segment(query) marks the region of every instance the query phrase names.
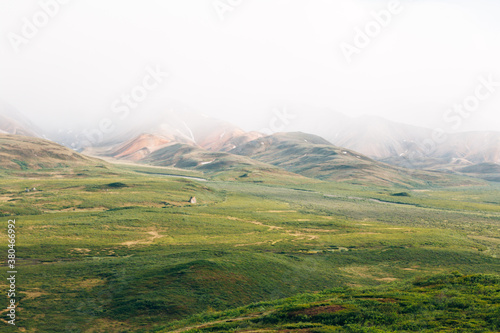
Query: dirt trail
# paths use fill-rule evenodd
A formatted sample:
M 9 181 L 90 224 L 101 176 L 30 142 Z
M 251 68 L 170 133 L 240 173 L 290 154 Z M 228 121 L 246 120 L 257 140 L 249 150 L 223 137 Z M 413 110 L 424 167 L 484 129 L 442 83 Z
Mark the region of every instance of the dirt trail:
M 142 244 L 152 244 L 156 239 L 164 237 L 164 235 L 161 235 L 155 230 L 151 231 L 149 231 L 146 233 L 152 236 L 152 237 L 146 239 L 133 241 L 129 241 L 121 243 L 121 245 L 128 246 L 130 247 L 131 246 Z
M 243 222 L 250 223 L 261 226 L 268 227 L 270 231 L 271 230 L 278 230 L 283 229 L 282 227 L 266 225 L 261 222 L 257 221 L 252 221 L 230 216 L 227 216 L 227 219 L 232 220 Z
M 314 240 L 319 238 L 319 236 L 317 235 L 304 233 L 297 230 L 291 230 L 276 226 L 268 225 L 258 221 L 252 221 L 230 216 L 227 216 L 228 219 L 243 222 L 250 223 L 261 226 L 268 227 L 269 231 L 274 230 L 280 230 L 289 235 L 295 237 L 297 237 L 297 239 L 305 239 Z M 243 246 L 240 244 L 238 244 L 238 246 Z M 250 245 L 252 244 L 247 244 Z

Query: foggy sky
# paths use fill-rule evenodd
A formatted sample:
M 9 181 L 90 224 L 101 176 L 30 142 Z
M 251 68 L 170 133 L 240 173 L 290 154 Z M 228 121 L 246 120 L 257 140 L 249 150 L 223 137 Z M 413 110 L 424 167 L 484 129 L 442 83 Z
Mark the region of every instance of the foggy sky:
M 328 121 L 329 110 L 353 116 L 377 115 L 396 121 L 429 127 L 439 126 L 451 131 L 484 130 L 500 130 L 500 5 L 496 0 L 462 1 L 423 0 L 401 1 L 393 14 L 379 25 L 380 31 L 374 31 L 367 46 L 357 47 L 354 42 L 359 30 L 376 21 L 373 12 L 389 11 L 391 1 L 365 0 L 76 0 L 69 1 L 43 0 L 44 7 L 52 16 L 45 14 L 38 0 L 1 0 L 0 5 L 0 100 L 13 106 L 42 126 L 53 128 L 92 123 L 109 115 L 114 117 L 124 95 L 129 94 L 138 86 L 148 84 L 147 96 L 128 111 L 153 118 L 155 113 L 182 105 L 191 110 L 230 121 L 248 130 L 257 130 L 268 126 L 276 108 L 288 108 L 301 118 L 309 116 L 308 108 L 325 110 L 318 121 Z M 342 49 L 349 45 L 357 48 L 349 64 Z M 455 103 L 469 103 L 470 111 L 453 111 Z M 37 20 L 40 27 L 34 32 L 25 26 Z M 482 81 L 489 79 L 499 83 L 484 88 Z M 162 73 L 156 82 L 150 72 L 156 70 Z

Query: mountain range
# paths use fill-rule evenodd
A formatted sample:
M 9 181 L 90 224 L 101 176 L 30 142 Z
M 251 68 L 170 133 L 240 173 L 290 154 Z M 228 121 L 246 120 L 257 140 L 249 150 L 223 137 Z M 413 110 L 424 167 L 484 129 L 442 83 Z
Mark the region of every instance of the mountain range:
M 118 129 L 95 144 L 82 148 L 83 154 L 98 157 L 103 157 L 140 163 L 191 169 L 207 172 L 219 172 L 227 169 L 236 170 L 281 170 L 323 180 L 362 180 L 376 183 L 407 184 L 437 181 L 435 171 L 476 177 L 496 181 L 500 180 L 500 132 L 468 132 L 447 134 L 446 139 L 435 143 L 432 130 L 394 122 L 382 118 L 369 116 L 355 118 L 340 114 L 335 114 L 337 121 L 331 122 L 316 121 L 314 131 L 322 136 L 298 132 L 267 135 L 257 132 L 247 132 L 230 123 L 192 112 L 178 113 L 167 111 L 159 119 L 146 119 L 131 126 Z M 3 106 L 0 111 L 0 133 L 36 137 L 47 137 L 69 147 L 74 146 L 75 141 L 82 140 L 82 135 L 75 132 L 44 133 L 19 113 L 11 108 Z M 311 124 L 304 123 L 304 127 L 309 129 Z
M 500 132 L 489 131 L 479 132 L 463 132 L 440 134 L 440 130 L 421 127 L 391 121 L 377 116 L 370 116 L 351 117 L 340 113 L 331 111 L 327 114 L 312 110 L 309 117 L 301 120 L 300 126 L 305 131 L 320 135 L 336 146 L 343 147 L 356 151 L 374 159 L 395 165 L 418 169 L 450 170 L 456 172 L 458 168 L 481 163 L 500 163 Z M 318 121 L 318 119 L 328 119 L 328 121 Z

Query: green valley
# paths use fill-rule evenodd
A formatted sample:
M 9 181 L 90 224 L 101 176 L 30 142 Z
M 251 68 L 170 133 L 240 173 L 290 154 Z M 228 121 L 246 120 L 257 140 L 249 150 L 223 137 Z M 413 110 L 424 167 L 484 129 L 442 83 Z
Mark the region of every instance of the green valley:
M 499 274 L 500 187 L 491 182 L 475 183 L 468 186 L 362 186 L 345 182 L 324 182 L 290 174 L 280 179 L 262 172 L 257 179 L 233 172 L 230 180 L 211 174 L 160 167 L 89 163 L 83 166 L 31 169 L 3 169 L 0 173 L 0 214 L 4 220 L 16 218 L 19 283 L 19 326 L 30 332 L 97 332 L 168 331 L 238 314 L 252 313 L 261 308 L 259 319 L 214 326 L 201 331 L 241 331 L 279 327 L 285 331 L 320 331 L 337 329 L 344 319 L 327 319 L 334 315 L 307 315 L 308 308 L 317 305 L 348 309 L 346 317 L 365 308 L 378 317 L 377 311 L 402 311 L 400 302 L 424 302 L 426 295 L 416 296 L 415 281 L 425 281 L 435 274 Z M 406 314 L 393 322 L 417 332 L 430 315 L 414 310 L 412 322 Z M 483 292 L 498 312 L 498 278 L 491 277 Z M 499 328 L 497 321 L 484 319 L 492 316 L 487 310 L 475 327 L 493 330 Z M 471 298 L 468 286 L 445 289 L 460 299 Z M 455 317 L 444 310 L 438 324 L 424 326 L 436 331 Z M 348 331 L 361 332 L 362 321 L 353 320 Z M 376 299 L 394 299 L 399 301 L 386 303 Z M 192 196 L 197 198 L 197 204 L 188 203 Z M 383 309 L 373 308 L 375 304 L 382 304 Z M 6 228 L 0 231 L 5 240 Z M 24 188 L 37 188 L 28 193 Z M 479 306 L 486 304 L 478 297 Z

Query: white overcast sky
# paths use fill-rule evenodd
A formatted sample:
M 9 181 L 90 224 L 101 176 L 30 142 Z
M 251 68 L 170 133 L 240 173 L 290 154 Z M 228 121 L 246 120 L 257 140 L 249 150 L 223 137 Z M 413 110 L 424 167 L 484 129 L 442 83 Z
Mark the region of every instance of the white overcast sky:
M 31 21 L 40 10 L 39 0 L 0 0 L 0 100 L 13 106 L 43 126 L 61 127 L 73 122 L 93 121 L 111 114 L 111 103 L 142 81 L 147 66 L 159 66 L 171 76 L 147 97 L 134 112 L 151 118 L 154 111 L 182 105 L 202 113 L 230 121 L 248 130 L 257 130 L 267 124 L 275 107 L 286 107 L 306 118 L 309 107 L 346 113 L 353 116 L 371 114 L 410 124 L 447 127 L 442 117 L 449 108 L 473 95 L 482 75 L 500 81 L 500 4 L 498 0 L 401 0 L 402 10 L 348 65 L 339 44 L 353 42 L 356 26 L 362 29 L 373 19 L 370 13 L 386 9 L 389 1 L 367 0 L 247 0 L 222 0 L 218 3 L 234 3 L 234 8 L 221 19 L 214 7 L 215 0 L 71 0 L 61 6 L 57 14 L 16 52 L 9 39 L 12 33 L 21 35 L 25 18 Z M 500 86 L 497 92 L 481 102 L 477 109 L 462 122 L 458 130 L 500 130 Z M 318 122 L 329 121 L 326 113 Z

